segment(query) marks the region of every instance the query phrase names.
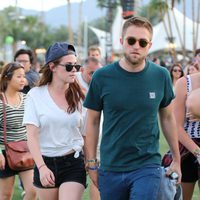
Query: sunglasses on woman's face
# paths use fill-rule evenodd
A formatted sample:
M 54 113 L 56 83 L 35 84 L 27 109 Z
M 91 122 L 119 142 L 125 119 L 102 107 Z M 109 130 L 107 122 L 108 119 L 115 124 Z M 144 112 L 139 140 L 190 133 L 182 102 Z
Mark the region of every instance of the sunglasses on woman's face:
M 179 69 L 173 69 L 173 72 L 183 72 Z
M 59 65 L 65 67 L 65 68 L 67 72 L 71 72 L 74 67 L 78 73 L 79 69 L 80 71 L 81 65 L 75 64 L 74 65 L 72 64 L 63 64 L 59 63 Z
M 138 40 L 140 47 L 145 48 L 150 42 L 148 40 L 144 39 L 137 39 L 133 37 L 129 37 L 125 40 L 127 40 L 127 42 L 130 46 L 135 45 Z

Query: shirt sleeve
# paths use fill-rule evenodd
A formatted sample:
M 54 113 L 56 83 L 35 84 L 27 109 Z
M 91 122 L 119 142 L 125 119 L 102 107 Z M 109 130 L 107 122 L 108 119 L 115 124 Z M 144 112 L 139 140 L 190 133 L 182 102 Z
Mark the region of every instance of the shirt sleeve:
M 98 81 L 94 78 L 96 78 L 95 76 L 92 80 L 87 94 L 83 105 L 87 108 L 90 109 L 97 111 L 101 111 L 103 107 L 103 102 L 101 96 L 101 90 L 99 86 L 100 85 L 96 83 L 100 81 Z
M 27 96 L 27 97 L 25 101 L 25 110 L 23 120 L 23 125 L 31 124 L 36 126 L 37 127 L 41 126 L 40 125 L 39 119 L 36 109 L 36 107 L 32 98 L 28 93 Z
M 36 72 L 32 70 L 31 70 L 26 74 L 26 78 L 28 82 L 28 84 L 30 87 L 31 88 L 38 82 L 39 78 L 39 74 Z
M 164 78 L 165 82 L 164 83 L 164 95 L 160 105 L 160 109 L 161 108 L 168 106 L 175 97 L 172 84 L 172 81 L 168 71 L 166 69 L 166 71 L 163 78 Z

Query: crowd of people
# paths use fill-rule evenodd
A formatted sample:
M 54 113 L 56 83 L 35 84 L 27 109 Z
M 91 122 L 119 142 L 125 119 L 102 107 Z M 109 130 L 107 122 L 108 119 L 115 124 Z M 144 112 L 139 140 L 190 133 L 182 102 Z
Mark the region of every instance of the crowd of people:
M 131 199 L 146 200 L 168 200 L 179 199 L 191 200 L 195 185 L 199 178 L 200 148 L 200 49 L 196 50 L 194 58 L 189 62 L 184 69 L 181 63 L 174 63 L 168 71 L 165 67 L 162 67 L 158 58 L 148 59 L 148 52 L 152 45 L 153 30 L 151 23 L 144 17 L 133 17 L 126 20 L 122 27 L 121 42 L 123 54 L 119 60 L 106 65 L 101 55 L 101 49 L 97 46 L 91 46 L 88 50 L 88 57 L 80 64 L 74 45 L 66 42 L 56 42 L 50 45 L 46 52 L 44 65 L 39 72 L 34 69 L 34 53 L 29 49 L 19 49 L 15 54 L 12 62 L 3 64 L 0 80 L 0 200 L 8 200 L 12 199 L 16 174 L 19 175 L 24 200 L 59 200 L 81 200 L 87 184 L 87 172 L 91 180 L 89 196 L 90 200 L 127 200 Z M 6 109 L 6 138 L 8 142 L 26 140 L 31 154 L 35 162 L 34 168 L 27 170 L 14 170 L 9 167 L 5 146 L 4 125 L 5 117 L 3 113 L 4 105 Z M 173 157 L 172 162 L 162 177 L 163 169 L 161 162 L 162 157 L 159 150 L 160 128 L 166 139 Z M 161 183 L 173 179 L 173 173 L 177 174 L 174 186 L 174 193 Z M 187 158 L 182 159 L 179 149 L 179 143 L 183 145 L 188 154 Z M 177 185 L 181 188 L 181 194 L 178 198 L 176 193 Z M 166 191 L 171 194 L 169 199 L 163 195 Z

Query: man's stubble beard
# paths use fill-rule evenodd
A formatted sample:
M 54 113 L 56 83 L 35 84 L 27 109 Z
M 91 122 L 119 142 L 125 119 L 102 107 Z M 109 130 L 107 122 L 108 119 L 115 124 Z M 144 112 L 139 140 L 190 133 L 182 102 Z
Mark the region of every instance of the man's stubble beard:
M 130 58 L 132 57 L 128 54 L 124 53 L 125 60 L 129 63 L 133 65 L 138 65 L 142 63 L 144 62 L 142 61 L 144 61 L 146 57 L 144 56 L 143 56 L 136 58 Z

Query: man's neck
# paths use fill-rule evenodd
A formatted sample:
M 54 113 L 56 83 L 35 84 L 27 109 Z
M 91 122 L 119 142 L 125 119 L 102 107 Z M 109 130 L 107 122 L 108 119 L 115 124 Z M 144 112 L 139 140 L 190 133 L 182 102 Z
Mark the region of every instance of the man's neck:
M 144 59 L 141 63 L 133 64 L 128 61 L 127 60 L 127 59 L 123 57 L 119 62 L 120 66 L 125 70 L 129 72 L 138 72 L 142 71 L 145 67 L 146 62 Z

